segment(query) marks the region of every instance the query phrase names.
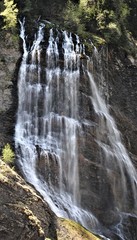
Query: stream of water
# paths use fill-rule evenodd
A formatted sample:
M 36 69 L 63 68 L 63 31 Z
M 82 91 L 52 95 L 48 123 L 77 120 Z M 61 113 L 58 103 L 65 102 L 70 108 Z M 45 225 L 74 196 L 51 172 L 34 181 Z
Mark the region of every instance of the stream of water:
M 82 132 L 79 113 L 78 112 L 78 104 L 79 86 L 81 66 L 81 54 L 85 55 L 85 51 L 84 47 L 80 42 L 79 37 L 75 35 L 75 43 L 72 34 L 65 31 L 50 30 L 49 35 L 48 46 L 43 49 L 44 35 L 44 24 L 41 24 L 38 31 L 35 36 L 32 46 L 28 47 L 26 43 L 27 39 L 25 32 L 24 22 L 20 22 L 21 28 L 20 36 L 23 43 L 23 54 L 18 79 L 18 92 L 19 100 L 15 133 L 15 141 L 18 160 L 18 164 L 26 180 L 35 187 L 49 204 L 52 210 L 59 216 L 71 218 L 80 223 L 87 228 L 101 234 L 99 221 L 92 213 L 81 207 L 81 198 L 79 182 L 78 137 Z M 121 140 L 120 134 L 117 128 L 114 120 L 110 114 L 105 102 L 102 98 L 96 85 L 92 73 L 88 70 L 91 60 L 87 57 L 87 67 L 83 67 L 91 88 L 91 94 L 90 98 L 95 112 L 99 117 L 99 126 L 96 135 L 96 142 L 105 155 L 104 162 L 105 166 L 108 166 L 108 177 L 109 175 L 109 169 L 117 169 L 120 177 L 117 187 L 113 181 L 112 182 L 116 202 L 120 199 L 117 199 L 116 187 L 121 189 L 122 203 L 126 205 L 126 199 L 128 190 L 126 176 L 128 176 L 134 201 L 134 207 L 136 210 L 136 203 L 137 195 L 136 191 L 137 179 L 137 174 L 135 169 Z M 105 131 L 107 141 L 103 142 L 101 138 Z M 45 178 L 38 169 L 41 164 L 41 171 L 45 171 Z M 120 208 L 119 203 L 116 207 Z M 63 54 L 63 62 L 61 56 Z

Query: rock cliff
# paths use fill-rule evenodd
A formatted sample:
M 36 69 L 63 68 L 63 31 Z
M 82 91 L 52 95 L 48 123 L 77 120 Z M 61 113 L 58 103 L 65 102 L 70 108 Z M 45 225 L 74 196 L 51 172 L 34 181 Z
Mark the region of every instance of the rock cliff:
M 82 120 L 89 120 L 83 126 L 83 135 L 79 137 L 78 141 L 80 151 L 79 155 L 80 175 L 81 203 L 83 207 L 86 207 L 93 212 L 99 218 L 102 225 L 108 229 L 107 235 L 114 240 L 119 238 L 113 234 L 113 225 L 117 225 L 120 221 L 115 204 L 113 196 L 113 190 L 111 187 L 111 180 L 116 179 L 118 175 L 117 171 L 110 171 L 110 179 L 107 178 L 105 165 L 102 168 L 99 148 L 95 140 L 95 136 L 98 128 L 98 119 L 96 119 L 92 106 L 89 109 L 89 84 L 83 76 L 80 81 L 79 102 L 79 110 Z M 106 101 L 122 135 L 122 139 L 127 148 L 135 167 L 137 168 L 137 109 L 136 105 L 137 99 L 137 63 L 135 58 L 121 49 L 110 47 L 101 48 L 99 62 L 94 66 L 94 70 L 100 66 L 104 76 L 100 81 L 95 77 Z M 1 226 L 0 239 L 38 239 L 44 239 L 44 237 L 57 238 L 56 227 L 56 218 L 40 197 L 29 188 L 21 178 L 14 173 L 1 162 L 1 197 L 1 216 L 3 225 Z M 14 128 L 16 121 L 17 99 L 17 74 L 21 55 L 19 41 L 18 37 L 8 32 L 3 31 L 0 37 L 1 46 L 0 65 L 0 149 L 8 142 L 14 146 Z M 136 225 L 137 221 L 135 216 L 130 216 L 123 218 L 123 232 L 127 233 L 127 238 L 135 240 L 137 235 Z M 42 9 L 43 1 L 40 1 L 39 9 L 34 5 L 33 13 L 35 12 L 34 19 L 26 26 L 29 33 L 31 25 L 33 32 L 29 35 L 33 35 L 37 27 L 38 21 L 38 17 L 45 16 L 45 10 L 47 6 L 46 3 Z M 53 19 L 51 18 L 56 18 L 57 22 L 62 20 L 55 13 L 56 7 L 53 0 L 47 10 L 48 21 Z M 28 10 L 23 3 L 19 3 L 20 8 L 24 8 L 24 13 L 30 17 Z M 43 167 L 43 163 L 40 163 L 38 172 L 44 176 L 45 172 Z M 75 239 L 84 239 L 80 235 Z M 132 202 L 128 209 L 132 210 Z M 33 7 L 30 6 L 30 13 Z M 58 11 L 62 10 L 59 6 Z M 11 219 L 17 219 L 13 222 Z M 14 232 L 17 227 L 18 231 Z M 54 169 L 53 173 L 58 169 Z M 18 237 L 22 234 L 22 238 Z M 119 191 L 119 198 L 121 196 Z
M 1 31 L 0 40 L 1 47 L 0 54 L 0 123 L 1 121 L 0 128 L 0 150 L 7 143 L 14 145 L 14 128 L 16 119 L 17 97 L 17 67 L 21 54 L 19 50 L 19 38 L 17 34 L 14 35 L 9 32 L 3 31 Z
M 71 239 L 80 240 L 97 240 L 102 239 L 95 236 L 83 228 L 79 225 L 70 220 L 60 219 L 55 216 L 46 203 L 38 194 L 35 190 L 26 183 L 18 174 L 2 161 L 0 159 L 0 222 L 0 239 L 3 240 L 44 240 L 48 239 L 53 240 L 73 240 Z
M 79 156 L 80 174 L 80 186 L 82 207 L 86 207 L 95 214 L 103 226 L 109 229 L 107 235 L 112 237 L 112 239 L 117 239 L 116 235 L 111 233 L 111 227 L 120 221 L 115 205 L 113 193 L 111 186 L 111 181 L 107 177 L 106 172 L 106 168 L 102 167 L 99 148 L 95 140 L 95 137 L 98 126 L 98 121 L 94 115 L 94 110 L 90 107 L 89 109 L 89 97 L 90 93 L 89 88 L 89 84 L 83 76 L 80 81 L 79 106 L 79 111 L 81 114 L 81 119 L 86 120 L 88 124 L 83 124 L 83 135 L 78 138 L 80 152 Z M 110 109 L 117 122 L 118 126 L 122 133 L 123 139 L 135 165 L 137 165 L 136 161 L 137 157 L 136 146 L 136 134 L 137 130 L 136 115 L 136 83 L 137 69 L 135 61 L 132 61 L 130 57 L 110 49 L 104 49 L 100 54 L 101 67 L 104 75 L 103 81 L 100 79 L 99 85 L 106 100 L 110 106 Z M 2 50 L 0 70 L 1 78 L 1 120 L 0 126 L 1 130 L 0 138 L 1 148 L 6 142 L 13 144 L 14 134 L 14 128 L 16 120 L 17 92 L 17 82 L 18 63 L 20 60 L 20 55 L 18 41 L 14 42 L 11 35 L 6 34 L 1 41 L 2 43 Z M 135 240 L 136 236 L 135 228 L 136 222 L 136 217 L 124 218 L 124 231 Z M 43 164 L 39 161 L 38 172 L 45 175 Z M 112 179 L 117 177 L 117 172 L 111 172 Z M 53 173 L 57 171 L 57 169 L 54 165 Z M 95 71 L 97 66 L 93 66 Z M 28 209 L 29 215 L 31 210 Z M 23 205 L 22 209 L 26 209 Z M 128 224 L 128 231 L 126 229 Z

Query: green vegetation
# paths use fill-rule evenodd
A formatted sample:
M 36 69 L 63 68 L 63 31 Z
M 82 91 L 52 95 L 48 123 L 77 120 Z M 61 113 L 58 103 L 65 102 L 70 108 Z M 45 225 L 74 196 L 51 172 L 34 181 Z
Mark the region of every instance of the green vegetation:
M 23 3 L 22 9 L 22 13 L 25 14 L 28 12 L 30 12 L 32 9 L 32 4 L 33 4 L 31 0 L 27 0 L 23 1 L 22 5 Z
M 16 3 L 15 5 L 13 0 L 4 0 L 4 7 L 5 7 L 4 11 L 1 12 L 0 15 L 4 17 L 4 21 L 5 25 L 4 24 L 4 29 L 14 29 L 16 26 L 17 22 L 17 18 L 18 10 L 16 6 Z
M 68 29 L 72 31 L 72 27 L 83 39 L 90 39 L 98 46 L 105 44 L 109 44 L 115 46 L 119 46 L 128 51 L 134 51 L 135 45 L 134 40 L 133 42 L 133 37 L 137 37 L 137 28 L 133 27 L 137 19 L 135 12 L 137 12 L 137 0 L 133 0 L 129 1 L 125 0 L 97 0 L 99 1 L 93 0 L 80 0 L 77 4 L 73 0 L 68 2 L 67 8 L 64 13 L 64 24 Z M 130 22 L 132 23 L 130 26 Z
M 2 150 L 2 159 L 4 162 L 8 164 L 12 164 L 14 160 L 15 155 L 12 149 L 11 148 L 10 144 L 7 143 Z
M 23 0 L 25 1 L 17 0 L 4 0 L 0 3 L 1 19 L 3 18 L 5 24 L 4 29 L 12 29 L 16 26 L 17 20 L 17 15 L 21 18 L 25 16 L 27 20 L 26 19 L 26 23 L 29 22 L 28 27 L 28 32 L 31 27 L 32 29 L 37 28 L 38 19 L 42 20 L 46 19 L 52 22 L 58 28 L 64 28 L 70 31 L 78 34 L 81 38 L 86 40 L 86 43 L 89 47 L 88 40 L 92 41 L 97 47 L 106 44 L 110 45 L 114 47 L 119 47 L 130 53 L 134 53 L 136 50 L 136 45 L 134 39 L 137 38 L 137 28 L 134 26 L 137 21 L 137 0 L 95 0 L 51 0 L 50 2 L 30 0 Z

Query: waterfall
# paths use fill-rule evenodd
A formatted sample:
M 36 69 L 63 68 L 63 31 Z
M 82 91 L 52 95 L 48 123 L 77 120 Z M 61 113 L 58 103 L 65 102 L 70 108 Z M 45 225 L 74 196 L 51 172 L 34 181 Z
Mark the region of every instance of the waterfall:
M 80 71 L 80 55 L 83 48 L 80 44 L 78 36 L 75 37 L 77 43 L 74 45 L 71 34 L 65 31 L 60 34 L 63 39 L 61 48 L 63 52 L 64 59 L 63 66 L 60 62 L 59 56 L 60 54 L 58 45 L 60 40 L 58 32 L 54 33 L 52 28 L 50 31 L 49 42 L 47 48 L 43 54 L 41 44 L 44 39 L 44 34 L 43 25 L 40 26 L 30 49 L 27 49 L 24 23 L 21 23 L 21 32 L 20 36 L 23 41 L 23 48 L 24 52 L 18 78 L 18 82 L 19 102 L 15 135 L 16 150 L 18 157 L 18 164 L 26 180 L 33 185 L 41 194 L 49 204 L 51 208 L 57 215 L 71 218 L 79 222 L 87 228 L 97 229 L 99 223 L 95 216 L 90 212 L 81 208 L 80 203 L 79 175 L 78 162 L 78 150 L 77 135 L 81 130 L 81 124 L 79 123 L 78 108 L 78 95 Z M 43 63 L 40 62 L 44 54 L 45 59 Z M 45 177 L 40 173 L 45 170 Z M 44 74 L 44 80 L 40 77 Z M 41 171 L 37 170 L 41 165 Z
M 130 201 L 129 200 L 130 196 L 132 199 L 132 203 L 133 213 L 132 213 L 135 217 L 134 212 L 137 213 L 137 172 L 129 156 L 127 151 L 122 142 L 120 133 L 117 127 L 114 119 L 111 115 L 105 101 L 101 95 L 94 80 L 94 75 L 89 71 L 91 63 L 94 64 L 92 61 L 88 61 L 87 66 L 87 74 L 90 82 L 91 92 L 92 92 L 91 97 L 91 101 L 93 105 L 95 113 L 96 113 L 99 119 L 98 122 L 98 127 L 96 133 L 96 141 L 100 148 L 100 151 L 102 151 L 102 164 L 107 170 L 107 176 L 110 180 L 112 187 L 117 209 L 120 213 L 120 217 L 121 219 L 120 223 L 116 227 L 116 231 L 120 239 L 126 240 L 122 232 L 122 218 L 130 213 L 126 213 Z M 99 54 L 95 48 L 94 54 L 97 60 Z M 113 177 L 112 171 L 115 171 L 117 179 Z M 98 76 L 103 77 L 102 73 Z
M 93 74 L 89 71 L 87 71 L 88 77 L 89 77 L 90 85 L 92 93 L 91 101 L 93 105 L 95 112 L 99 118 L 98 129 L 96 135 L 96 140 L 101 149 L 103 150 L 104 156 L 103 165 L 104 163 L 108 171 L 108 177 L 109 175 L 109 169 L 112 169 L 117 171 L 119 175 L 119 182 L 117 188 L 119 187 L 121 189 L 122 193 L 120 197 L 122 197 L 121 201 L 118 201 L 123 205 L 119 207 L 123 207 L 127 205 L 128 191 L 127 186 L 128 186 L 126 177 L 128 176 L 128 181 L 130 182 L 131 186 L 131 192 L 133 196 L 133 201 L 134 209 L 136 209 L 137 211 L 137 201 L 136 203 L 137 195 L 137 172 L 129 156 L 127 151 L 122 142 L 119 130 L 118 130 L 115 122 L 109 111 L 109 109 L 106 104 L 104 99 L 102 98 L 96 85 L 94 79 Z M 97 59 L 98 57 L 98 53 L 96 49 L 95 54 Z M 115 198 L 117 198 L 116 194 L 118 193 L 114 192 Z M 87 64 L 88 64 L 88 69 L 90 64 L 90 60 Z M 114 189 L 114 191 L 116 190 L 118 189 Z
M 44 24 L 40 24 L 38 31 L 34 37 L 32 46 L 26 44 L 27 38 L 25 32 L 25 22 L 20 22 L 21 28 L 20 36 L 23 43 L 23 55 L 18 77 L 18 93 L 19 99 L 17 117 L 17 121 L 15 131 L 15 143 L 18 161 L 18 165 L 25 179 L 35 187 L 49 204 L 52 210 L 59 216 L 73 219 L 89 229 L 96 232 L 101 233 L 101 225 L 98 220 L 90 210 L 81 206 L 81 197 L 79 169 L 79 149 L 78 136 L 82 136 L 82 120 L 78 110 L 79 100 L 79 87 L 82 68 L 85 76 L 90 83 L 91 91 L 91 105 L 93 105 L 95 113 L 99 119 L 98 128 L 96 132 L 96 141 L 104 157 L 102 164 L 106 167 L 109 179 L 111 170 L 118 171 L 120 182 L 116 181 L 112 181 L 112 187 L 114 194 L 117 208 L 121 211 L 126 211 L 126 207 L 122 208 L 119 203 L 127 205 L 126 197 L 128 193 L 127 184 L 127 177 L 130 184 L 133 197 L 135 203 L 137 198 L 136 194 L 137 174 L 125 148 L 122 143 L 119 131 L 118 131 L 114 120 L 110 114 L 105 102 L 102 98 L 96 85 L 92 74 L 89 70 L 82 62 L 81 55 L 85 55 L 85 49 L 84 45 L 80 43 L 79 37 L 65 31 L 59 31 L 51 28 L 49 32 L 48 45 L 45 41 L 45 28 Z M 120 197 L 117 197 L 117 187 L 122 191 Z M 88 58 L 84 60 L 89 66 L 92 61 Z M 102 136 L 106 136 L 105 141 Z M 122 197 L 122 201 L 118 200 Z
M 105 102 L 102 98 L 99 93 L 96 85 L 93 78 L 92 74 L 88 71 L 88 75 L 90 82 L 92 93 L 92 98 L 91 96 L 93 106 L 96 113 L 99 117 L 99 125 L 97 133 L 97 138 L 96 140 L 98 144 L 103 151 L 105 156 L 104 163 L 108 169 L 108 174 L 109 172 L 109 168 L 114 170 L 118 169 L 117 170 L 119 173 L 119 184 L 118 184 L 122 192 L 121 197 L 124 199 L 120 202 L 125 205 L 127 201 L 127 192 L 128 192 L 126 179 L 126 175 L 127 175 L 131 184 L 131 190 L 133 195 L 134 203 L 134 208 L 137 209 L 137 205 L 136 201 L 137 197 L 137 193 L 136 189 L 137 183 L 137 174 L 136 170 L 131 161 L 126 149 L 122 143 L 120 135 L 120 133 L 117 128 L 115 122 L 113 118 L 110 114 Z M 117 189 L 114 189 L 114 194 L 117 199 Z M 105 141 L 101 138 L 105 133 Z

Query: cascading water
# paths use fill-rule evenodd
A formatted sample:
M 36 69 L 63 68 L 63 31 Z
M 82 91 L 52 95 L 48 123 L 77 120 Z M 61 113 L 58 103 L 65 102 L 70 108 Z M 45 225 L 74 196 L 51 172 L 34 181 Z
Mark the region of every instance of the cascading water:
M 21 26 L 21 32 L 20 36 L 23 41 L 23 55 L 18 78 L 18 88 L 19 100 L 15 138 L 16 149 L 18 157 L 18 164 L 26 180 L 32 184 L 41 194 L 49 204 L 52 209 L 58 216 L 69 217 L 95 232 L 101 233 L 99 221 L 90 211 L 86 210 L 81 207 L 81 198 L 79 182 L 79 159 L 78 154 L 79 150 L 78 139 L 78 135 L 82 135 L 82 129 L 81 120 L 78 107 L 79 103 L 79 83 L 82 68 L 85 75 L 90 82 L 92 94 L 91 98 L 95 113 L 99 116 L 99 123 L 96 140 L 100 149 L 105 157 L 102 163 L 107 167 L 108 179 L 110 176 L 109 171 L 117 169 L 120 182 L 112 182 L 112 189 L 113 189 L 117 208 L 121 211 L 126 210 L 119 203 L 127 205 L 126 199 L 128 190 L 126 176 L 130 184 L 133 197 L 135 204 L 136 196 L 137 175 L 125 148 L 121 141 L 120 134 L 112 117 L 109 112 L 105 102 L 100 95 L 92 75 L 87 67 L 81 63 L 81 55 L 85 53 L 84 46 L 80 44 L 79 36 L 73 36 L 65 31 L 63 32 L 51 29 L 48 42 L 48 46 L 46 46 L 44 38 L 44 25 L 41 24 L 31 47 L 27 47 L 24 24 L 20 22 Z M 120 196 L 123 200 L 119 201 L 116 193 L 117 187 L 122 191 Z M 87 64 L 91 63 L 88 57 Z M 105 142 L 103 136 L 105 135 L 106 137 Z
M 94 81 L 93 75 L 88 71 L 88 75 L 90 82 L 92 93 L 92 98 L 91 96 L 93 106 L 96 113 L 99 117 L 99 121 L 98 128 L 96 136 L 97 136 L 97 142 L 103 151 L 105 155 L 104 163 L 108 169 L 108 173 L 110 168 L 111 169 L 115 170 L 117 168 L 120 174 L 119 179 L 119 186 L 122 192 L 121 197 L 123 197 L 122 205 L 126 206 L 125 205 L 128 197 L 127 196 L 128 189 L 127 188 L 126 177 L 128 176 L 131 185 L 134 202 L 134 208 L 137 209 L 137 205 L 136 201 L 137 197 L 137 193 L 136 189 L 137 185 L 137 173 L 128 155 L 127 151 L 122 143 L 120 135 L 120 133 L 117 128 L 115 122 L 113 118 L 110 114 L 106 104 L 105 103 L 105 102 L 101 96 Z M 116 194 L 117 189 L 114 189 L 114 194 Z M 106 136 L 104 140 L 102 136 Z
M 129 200 L 130 196 L 132 199 L 133 217 L 135 212 L 137 214 L 137 174 L 136 170 L 131 161 L 126 149 L 122 143 L 120 133 L 117 128 L 116 124 L 112 116 L 110 115 L 109 110 L 104 100 L 99 92 L 94 80 L 93 74 L 88 70 L 87 70 L 87 74 L 89 78 L 92 94 L 91 101 L 93 105 L 95 112 L 99 118 L 97 131 L 96 132 L 96 140 L 99 146 L 103 156 L 102 159 L 102 165 L 104 165 L 107 170 L 107 175 L 110 180 L 112 187 L 115 201 L 116 201 L 117 210 L 120 212 L 121 223 L 116 226 L 116 231 L 120 238 L 121 239 L 126 239 L 122 232 L 122 217 L 128 215 L 125 209 L 128 209 Z M 117 180 L 111 175 L 111 170 L 118 172 L 117 173 Z M 90 69 L 90 64 L 94 65 L 93 61 L 88 61 L 86 69 Z M 96 48 L 94 53 L 97 60 L 99 57 Z M 101 76 L 103 76 L 101 72 Z
M 21 37 L 23 41 L 23 48 L 24 52 L 20 69 L 18 81 L 19 100 L 18 113 L 15 136 L 16 147 L 18 156 L 18 163 L 24 176 L 42 195 L 49 204 L 54 212 L 59 216 L 69 217 L 79 222 L 85 226 L 94 230 L 98 227 L 98 222 L 92 213 L 85 210 L 80 207 L 80 201 L 79 180 L 77 135 L 81 128 L 78 118 L 78 89 L 80 73 L 80 55 L 82 48 L 79 42 L 79 39 L 76 35 L 76 45 L 74 46 L 71 35 L 65 31 L 60 34 L 63 39 L 62 47 L 64 58 L 64 65 L 60 66 L 59 52 L 58 45 L 60 40 L 58 31 L 53 37 L 53 29 L 50 30 L 49 43 L 47 49 L 44 54 L 44 62 L 45 66 L 42 66 L 41 60 L 43 52 L 40 44 L 43 40 L 43 25 L 41 25 L 30 50 L 26 49 L 24 23 L 21 23 Z M 38 166 L 43 160 L 45 169 L 46 167 L 46 175 L 44 180 L 37 170 Z M 53 176 L 54 184 L 51 176 L 53 168 L 56 168 L 55 172 L 58 176 Z M 42 73 L 44 76 L 44 83 L 41 77 Z

